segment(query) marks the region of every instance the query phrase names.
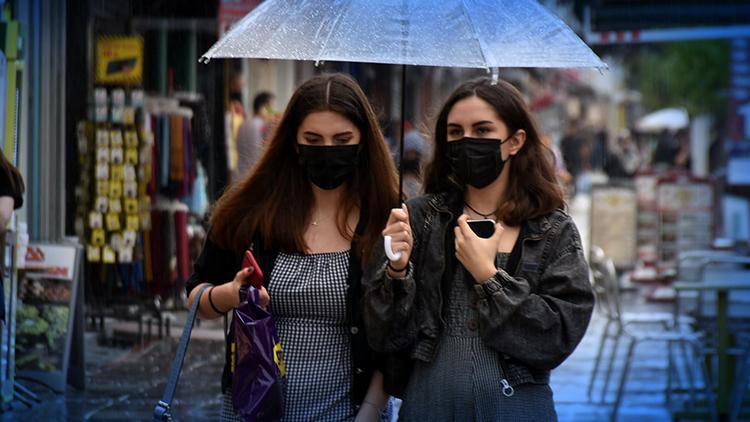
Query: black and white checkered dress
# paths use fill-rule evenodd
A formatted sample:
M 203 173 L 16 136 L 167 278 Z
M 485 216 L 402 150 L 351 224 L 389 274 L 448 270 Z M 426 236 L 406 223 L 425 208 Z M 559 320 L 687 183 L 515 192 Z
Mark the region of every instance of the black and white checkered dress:
M 303 255 L 279 253 L 269 280 L 268 288 L 271 299 L 270 310 L 275 319 L 285 358 L 287 382 L 284 420 L 293 421 L 324 420 L 329 421 L 352 421 L 357 412 L 351 401 L 351 350 L 346 321 L 346 296 L 349 261 L 349 251 Z M 224 409 L 228 403 L 231 410 L 231 400 L 225 400 Z

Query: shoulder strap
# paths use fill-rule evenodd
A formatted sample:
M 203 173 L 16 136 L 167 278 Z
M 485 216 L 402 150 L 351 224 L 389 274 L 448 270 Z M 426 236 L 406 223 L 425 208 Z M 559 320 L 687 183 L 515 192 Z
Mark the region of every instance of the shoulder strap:
M 201 297 L 206 288 L 211 286 L 205 285 L 198 291 L 192 304 L 187 319 L 177 351 L 171 367 L 169 378 L 162 398 L 157 404 L 154 409 L 153 416 L 153 421 L 171 421 L 171 410 L 170 408 L 183 364 L 184 359 L 199 306 Z

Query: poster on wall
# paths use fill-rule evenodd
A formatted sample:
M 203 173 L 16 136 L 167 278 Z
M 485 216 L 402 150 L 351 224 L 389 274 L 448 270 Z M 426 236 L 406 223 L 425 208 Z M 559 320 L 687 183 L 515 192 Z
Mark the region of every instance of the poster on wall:
M 16 369 L 18 376 L 33 379 L 48 386 L 57 391 L 64 391 L 66 384 L 75 310 L 77 303 L 79 283 L 79 271 L 82 253 L 82 248 L 76 245 L 46 244 L 30 244 L 27 248 L 25 256 L 25 267 L 19 270 L 18 304 L 16 320 Z
M 598 246 L 613 260 L 615 265 L 620 268 L 629 267 L 635 263 L 637 256 L 636 252 L 638 212 L 637 196 L 635 186 L 631 184 L 622 183 L 618 185 L 596 185 L 592 187 L 590 231 L 590 244 Z
M 96 42 L 96 83 L 101 84 L 136 85 L 142 84 L 144 48 L 143 38 L 138 36 L 100 36 Z

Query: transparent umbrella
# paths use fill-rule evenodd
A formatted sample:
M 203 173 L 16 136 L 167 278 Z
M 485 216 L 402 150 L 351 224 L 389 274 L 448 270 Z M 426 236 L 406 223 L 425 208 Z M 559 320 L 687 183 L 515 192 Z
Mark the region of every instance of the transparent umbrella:
M 605 64 L 565 23 L 534 0 L 267 0 L 246 16 L 202 56 L 202 60 L 239 57 L 324 61 L 340 61 L 478 68 L 519 67 L 585 67 L 606 68 Z
M 206 63 L 213 58 L 253 58 L 402 64 L 401 93 L 401 123 L 400 156 L 403 158 L 405 65 L 415 65 L 496 69 L 500 67 L 575 68 L 585 67 L 606 68 L 606 64 L 560 19 L 551 13 L 535 0 L 266 0 L 239 22 L 200 58 Z M 400 196 L 402 191 L 402 176 L 400 182 Z

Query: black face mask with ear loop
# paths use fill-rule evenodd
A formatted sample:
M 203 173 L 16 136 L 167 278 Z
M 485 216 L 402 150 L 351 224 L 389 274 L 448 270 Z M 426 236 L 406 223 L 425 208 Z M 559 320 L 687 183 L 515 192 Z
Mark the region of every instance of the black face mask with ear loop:
M 355 172 L 359 162 L 359 157 L 360 145 L 315 146 L 298 144 L 299 161 L 307 176 L 308 180 L 317 186 L 323 189 L 328 190 L 334 189 L 353 178 Z
M 447 149 L 447 158 L 454 174 L 460 182 L 480 189 L 492 183 L 501 173 L 507 160 L 503 161 L 501 157 L 501 145 L 510 139 L 512 135 L 505 140 L 486 138 L 476 138 L 464 137 L 455 141 L 448 142 Z

